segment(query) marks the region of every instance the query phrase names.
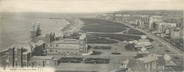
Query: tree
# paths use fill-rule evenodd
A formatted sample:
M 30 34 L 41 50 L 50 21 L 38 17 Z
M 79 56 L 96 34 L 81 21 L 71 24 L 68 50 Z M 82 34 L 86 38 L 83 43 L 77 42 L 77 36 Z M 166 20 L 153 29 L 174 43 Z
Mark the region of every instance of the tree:
M 125 49 L 130 50 L 135 50 L 135 48 L 134 44 L 127 44 L 125 47 Z

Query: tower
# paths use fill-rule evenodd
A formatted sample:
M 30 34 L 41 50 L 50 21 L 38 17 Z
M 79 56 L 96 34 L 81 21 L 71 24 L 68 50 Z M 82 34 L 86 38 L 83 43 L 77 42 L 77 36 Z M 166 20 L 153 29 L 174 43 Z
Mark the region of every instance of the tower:
M 31 41 L 33 41 L 34 42 L 36 38 L 36 35 L 35 24 L 32 24 L 32 30 L 30 32 L 30 37 Z
M 36 32 L 36 36 L 40 36 L 41 34 L 40 24 L 38 24 L 37 27 Z

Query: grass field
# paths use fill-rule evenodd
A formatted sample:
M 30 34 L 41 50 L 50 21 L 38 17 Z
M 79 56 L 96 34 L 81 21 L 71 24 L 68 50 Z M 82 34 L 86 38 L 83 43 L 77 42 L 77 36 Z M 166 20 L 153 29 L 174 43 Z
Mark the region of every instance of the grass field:
M 87 35 L 87 43 L 98 44 L 109 44 L 118 43 L 115 41 L 111 40 L 101 37 L 93 35 Z
M 107 37 L 113 39 L 115 39 L 120 41 L 129 40 L 127 41 L 132 40 L 137 40 L 141 38 L 140 36 L 127 35 L 119 34 L 95 34 L 96 36 L 103 37 Z
M 128 34 L 134 34 L 139 35 L 143 35 L 145 34 L 141 32 L 134 29 L 130 29 L 128 32 Z
M 126 28 L 129 27 L 120 23 L 117 23 L 110 21 L 101 20 L 93 18 L 87 18 L 83 19 L 82 17 L 82 19 L 85 23 L 83 27 L 82 26 L 81 30 L 89 32 L 120 32 L 126 30 Z

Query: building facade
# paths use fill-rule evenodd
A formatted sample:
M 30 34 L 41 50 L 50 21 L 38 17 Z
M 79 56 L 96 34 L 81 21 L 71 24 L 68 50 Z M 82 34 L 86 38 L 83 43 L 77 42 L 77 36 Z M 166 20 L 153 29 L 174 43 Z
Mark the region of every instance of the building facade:
M 87 51 L 87 46 L 85 41 L 84 40 L 76 39 L 62 39 L 64 40 L 55 41 L 49 44 L 46 45 L 48 45 L 47 49 L 47 53 L 50 54 L 56 54 L 71 55 L 78 55 L 84 53 L 88 52 Z
M 32 67 L 44 67 L 55 66 L 59 64 L 59 58 L 56 58 L 52 56 L 33 56 L 31 59 L 30 63 L 29 61 L 29 66 Z
M 30 32 L 30 37 L 31 41 L 35 42 L 36 37 L 40 36 L 41 35 L 41 31 L 40 26 L 38 23 L 37 28 L 35 24 L 32 25 L 32 30 Z
M 174 28 L 176 27 L 176 23 L 168 23 L 162 22 L 158 24 L 158 29 L 156 29 L 160 32 L 165 32 L 167 29 Z
M 172 61 L 170 56 L 168 54 L 160 55 L 152 53 L 147 54 L 146 56 L 134 59 L 128 59 L 122 62 L 123 63 L 122 67 L 124 68 L 128 68 L 126 72 L 174 72 L 172 68 L 177 67 L 176 63 Z
M 151 16 L 149 19 L 149 29 L 157 29 L 157 24 L 161 22 L 162 22 L 162 16 Z
M 27 67 L 28 66 L 28 62 L 29 62 L 32 56 L 31 51 L 31 46 L 30 45 L 26 43 L 21 43 L 23 44 L 16 44 L 10 47 L 8 51 L 6 53 L 7 59 L 6 57 L 6 62 L 8 67 Z
M 171 39 L 174 40 L 182 39 L 183 33 L 183 29 L 177 28 L 173 29 L 171 31 Z

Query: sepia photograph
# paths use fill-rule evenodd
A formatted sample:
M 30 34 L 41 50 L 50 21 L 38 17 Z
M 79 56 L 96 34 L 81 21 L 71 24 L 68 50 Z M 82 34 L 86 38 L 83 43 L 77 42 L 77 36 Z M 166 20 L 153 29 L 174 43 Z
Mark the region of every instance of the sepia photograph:
M 184 5 L 184 0 L 0 0 L 0 72 L 184 72 L 184 34 L 184 25 L 183 21 Z

